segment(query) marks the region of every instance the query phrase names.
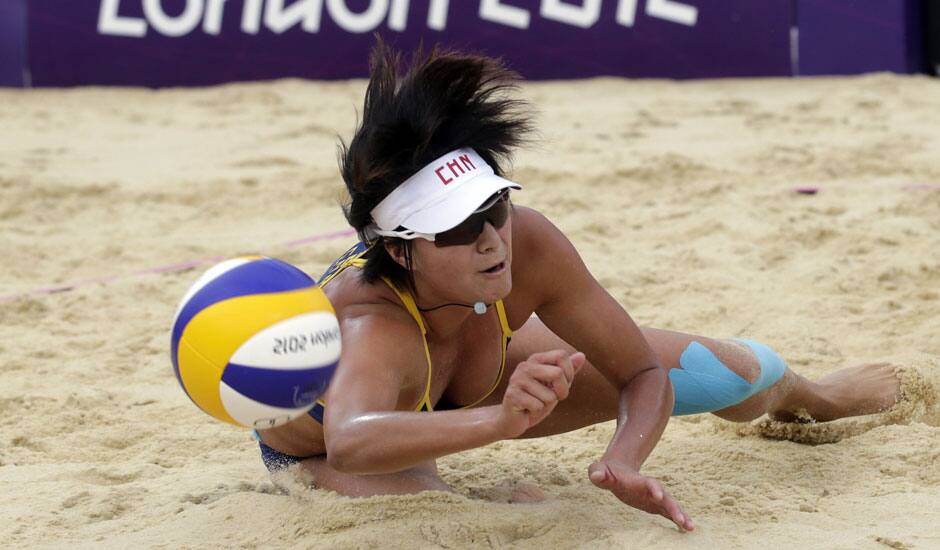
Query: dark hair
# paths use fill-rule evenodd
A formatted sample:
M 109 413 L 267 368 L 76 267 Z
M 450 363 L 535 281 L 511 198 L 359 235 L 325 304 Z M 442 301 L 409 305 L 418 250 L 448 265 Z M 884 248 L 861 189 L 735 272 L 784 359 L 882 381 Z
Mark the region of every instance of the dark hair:
M 504 175 L 500 162 L 509 162 L 513 148 L 524 142 L 531 126 L 527 102 L 508 97 L 517 87 L 518 75 L 505 67 L 500 60 L 436 48 L 425 55 L 420 48 L 414 54 L 407 72 L 401 75 L 401 55 L 378 38 L 370 58 L 370 77 L 365 97 L 361 121 L 351 141 L 340 143 L 340 169 L 349 194 L 349 201 L 342 207 L 347 221 L 359 234 L 360 239 L 366 240 L 365 228 L 372 223 L 371 210 L 400 184 L 436 158 L 461 147 L 473 148 L 499 175 Z M 411 241 L 394 238 L 383 238 L 397 247 L 402 245 L 407 268 L 403 268 L 388 254 L 381 240 L 364 256 L 363 280 L 371 283 L 383 275 L 402 288 L 406 282 L 414 288 L 411 270 Z

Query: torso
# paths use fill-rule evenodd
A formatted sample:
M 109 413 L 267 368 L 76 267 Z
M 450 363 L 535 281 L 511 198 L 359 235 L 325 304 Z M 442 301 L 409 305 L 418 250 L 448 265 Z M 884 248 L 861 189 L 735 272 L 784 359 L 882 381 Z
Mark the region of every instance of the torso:
M 475 402 L 491 389 L 499 374 L 502 351 L 501 327 L 495 307 L 490 307 L 485 315 L 471 315 L 458 333 L 446 339 L 438 339 L 429 334 L 428 343 L 432 366 L 430 402 L 437 405 L 443 395 L 450 403 L 461 406 Z M 362 284 L 360 269 L 349 268 L 340 273 L 323 287 L 335 310 L 342 326 L 344 313 L 375 305 L 395 304 L 403 309 L 401 301 L 391 288 L 381 280 L 371 284 Z M 513 290 L 503 301 L 510 329 L 515 330 L 522 326 L 535 310 L 533 297 L 526 293 L 525 274 L 526 218 L 525 209 L 517 208 L 513 215 L 513 262 L 511 266 Z M 325 454 L 322 425 L 306 414 L 283 426 L 262 432 L 262 439 L 268 445 L 282 452 L 297 456 L 313 456 Z M 399 393 L 396 410 L 415 410 L 423 397 L 427 381 L 427 364 L 422 350 Z M 416 323 L 413 336 L 419 343 L 422 336 Z M 491 395 L 482 405 L 500 397 Z M 328 391 L 326 400 L 331 399 Z

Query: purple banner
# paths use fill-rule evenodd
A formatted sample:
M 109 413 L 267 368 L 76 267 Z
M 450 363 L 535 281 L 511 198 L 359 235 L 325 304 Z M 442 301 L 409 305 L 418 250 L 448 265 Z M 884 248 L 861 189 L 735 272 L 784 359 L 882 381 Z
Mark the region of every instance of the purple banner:
M 685 78 L 843 74 L 877 71 L 914 72 L 922 69 L 921 0 L 497 0 L 0 0 L 0 85 L 27 86 L 115 85 L 184 86 L 289 77 L 341 79 L 367 76 L 367 57 L 376 32 L 403 51 L 438 44 L 500 57 L 529 79 L 557 79 L 602 76 Z
M 435 43 L 504 57 L 511 66 L 531 79 L 591 77 L 600 75 L 683 78 L 790 74 L 791 0 L 561 0 L 164 0 L 31 0 L 29 22 L 30 42 L 29 61 L 35 86 L 60 86 L 94 84 L 166 86 L 211 84 L 229 81 L 295 77 L 325 79 L 360 77 L 367 75 L 367 58 L 375 31 L 402 50 Z
M 822 0 L 799 0 L 797 15 L 799 38 L 798 74 L 806 75 L 829 74 L 854 74 L 876 71 L 891 71 L 901 73 L 917 72 L 923 70 L 923 40 L 921 32 L 921 3 L 916 0 L 862 0 L 844 1 Z
M 14 86 L 18 87 L 29 85 L 26 60 L 26 25 L 27 11 L 26 0 L 1 0 L 0 5 L 0 86 Z

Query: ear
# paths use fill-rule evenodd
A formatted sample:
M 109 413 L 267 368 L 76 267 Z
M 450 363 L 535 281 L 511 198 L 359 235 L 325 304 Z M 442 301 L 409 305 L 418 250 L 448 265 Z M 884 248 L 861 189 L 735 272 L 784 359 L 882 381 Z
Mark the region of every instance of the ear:
M 402 267 L 407 269 L 405 258 L 405 246 L 404 241 L 400 240 L 391 241 L 383 238 L 383 245 L 392 259 Z

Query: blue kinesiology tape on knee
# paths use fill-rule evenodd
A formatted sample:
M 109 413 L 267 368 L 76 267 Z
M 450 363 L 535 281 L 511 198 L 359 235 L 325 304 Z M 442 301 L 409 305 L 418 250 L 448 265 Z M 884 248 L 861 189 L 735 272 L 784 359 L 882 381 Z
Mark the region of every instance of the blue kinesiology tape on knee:
M 757 358 L 761 369 L 759 376 L 752 385 L 754 388 L 751 394 L 755 394 L 769 387 L 778 381 L 785 373 L 787 366 L 780 356 L 769 347 L 761 343 L 745 339 L 736 339 L 736 340 L 749 346 Z
M 670 369 L 669 376 L 674 389 L 675 401 L 673 412 L 674 416 L 711 412 L 735 405 L 775 383 L 784 373 L 786 366 L 776 353 L 766 346 L 749 340 L 740 340 L 752 349 L 760 364 L 760 374 L 754 383 L 750 383 L 727 367 L 707 348 L 699 342 L 691 342 L 680 357 L 680 368 Z
M 750 389 L 751 384 L 728 368 L 707 348 L 699 342 L 691 342 L 680 357 L 680 368 L 673 368 L 668 372 L 674 390 L 675 402 L 672 414 L 676 416 L 715 411 L 741 401 Z

